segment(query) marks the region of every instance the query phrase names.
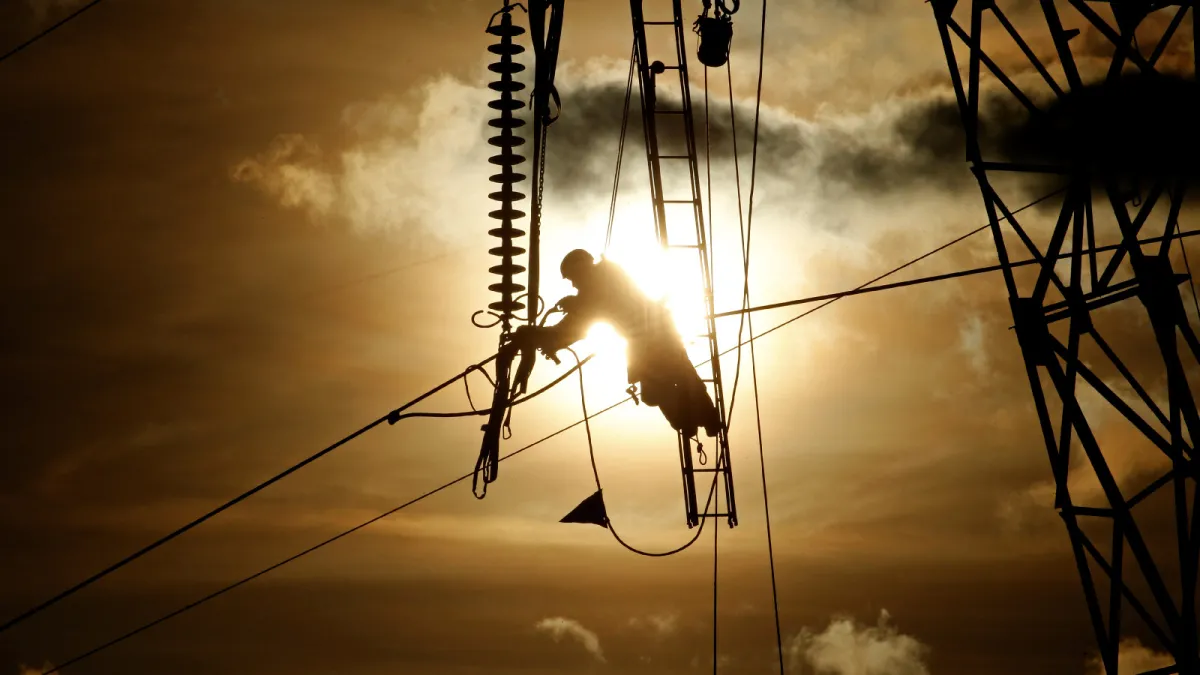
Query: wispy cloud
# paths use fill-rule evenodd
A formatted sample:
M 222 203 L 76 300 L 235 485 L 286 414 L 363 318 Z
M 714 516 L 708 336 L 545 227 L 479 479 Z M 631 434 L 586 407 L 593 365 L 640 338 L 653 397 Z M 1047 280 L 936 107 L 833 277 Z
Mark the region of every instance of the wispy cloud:
M 303 211 L 315 222 L 333 217 L 347 221 L 357 233 L 397 232 L 411 226 L 425 225 L 442 235 L 488 211 L 489 174 L 494 167 L 487 163 L 486 125 L 488 89 L 443 76 L 412 92 L 409 98 L 348 106 L 343 115 L 342 124 L 353 140 L 339 153 L 325 153 L 316 140 L 296 134 L 280 134 L 264 151 L 235 165 L 230 173 L 235 181 L 252 184 L 279 201 L 282 206 Z
M 929 648 L 913 637 L 901 634 L 890 622 L 890 615 L 883 609 L 875 626 L 860 625 L 851 617 L 834 618 L 823 632 L 815 633 L 806 628 L 790 640 L 786 647 L 790 663 L 794 669 L 804 661 L 819 675 L 930 675 L 924 660 Z
M 592 655 L 597 661 L 606 662 L 597 634 L 586 628 L 576 620 L 563 617 L 549 617 L 541 620 L 535 624 L 535 629 L 550 634 L 556 642 L 568 637 L 580 643 L 588 653 Z
M 679 615 L 673 612 L 669 612 L 629 618 L 629 627 L 641 630 L 648 630 L 658 637 L 665 637 L 676 632 L 678 628 Z

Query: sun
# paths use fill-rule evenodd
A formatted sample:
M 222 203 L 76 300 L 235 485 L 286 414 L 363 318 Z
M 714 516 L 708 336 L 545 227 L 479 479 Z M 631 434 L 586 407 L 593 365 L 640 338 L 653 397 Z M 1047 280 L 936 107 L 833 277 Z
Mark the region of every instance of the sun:
M 664 250 L 652 240 L 626 243 L 618 241 L 604 254 L 604 258 L 621 266 L 648 297 L 656 301 L 664 301 L 685 344 L 690 347 L 702 343 L 707 331 L 707 314 L 701 270 L 697 254 L 694 249 Z M 606 356 L 616 354 L 625 355 L 626 341 L 608 324 L 596 324 L 590 329 L 583 346 L 590 351 Z

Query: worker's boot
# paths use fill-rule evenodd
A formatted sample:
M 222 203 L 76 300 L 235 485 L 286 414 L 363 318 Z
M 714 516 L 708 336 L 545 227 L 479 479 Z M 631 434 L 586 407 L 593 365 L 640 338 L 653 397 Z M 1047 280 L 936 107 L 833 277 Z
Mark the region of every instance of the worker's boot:
M 716 408 L 709 403 L 710 414 L 706 416 L 707 418 L 704 424 L 705 434 L 710 437 L 717 437 L 722 429 L 722 426 Z
M 692 427 L 703 427 L 707 436 L 712 437 L 717 437 L 722 429 L 719 412 L 713 402 L 703 381 L 697 376 L 691 384 L 688 390 L 687 403 L 687 408 L 693 420 Z

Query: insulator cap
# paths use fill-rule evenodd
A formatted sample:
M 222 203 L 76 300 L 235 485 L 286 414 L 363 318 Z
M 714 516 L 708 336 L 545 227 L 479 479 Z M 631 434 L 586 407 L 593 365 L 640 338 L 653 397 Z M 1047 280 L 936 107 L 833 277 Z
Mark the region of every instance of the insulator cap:
M 525 139 L 521 137 L 512 135 L 493 136 L 488 139 L 489 144 L 497 147 L 506 148 L 512 148 L 525 144 Z
M 509 171 L 503 173 L 495 174 L 489 177 L 489 181 L 497 183 L 516 183 L 526 180 L 525 174 Z M 525 160 L 522 156 L 521 161 Z
M 488 125 L 494 128 L 511 130 L 525 126 L 526 124 L 525 120 L 518 118 L 495 118 L 488 121 Z
M 489 193 L 488 197 L 493 200 L 498 201 L 520 201 L 525 199 L 526 195 L 519 192 L 513 191 L 510 187 L 506 186 L 505 190 Z

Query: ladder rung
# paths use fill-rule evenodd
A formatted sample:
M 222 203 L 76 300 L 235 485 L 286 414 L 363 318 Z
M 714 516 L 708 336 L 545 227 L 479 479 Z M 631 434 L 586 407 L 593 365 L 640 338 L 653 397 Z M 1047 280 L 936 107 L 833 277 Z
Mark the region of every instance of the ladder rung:
M 686 200 L 677 199 L 673 200 L 662 200 L 664 204 L 695 204 L 697 200 L 695 199 L 688 199 Z
M 727 473 L 728 471 L 726 467 L 720 468 L 693 468 L 692 471 L 694 473 L 711 473 L 716 472 Z
M 658 155 L 652 156 L 657 159 L 691 159 L 690 155 L 663 155 Z
M 682 244 L 671 244 L 667 247 L 671 248 L 694 249 L 698 249 L 699 247 L 698 245 Z
M 685 112 L 680 109 L 656 109 L 653 111 L 657 114 L 682 114 Z
M 671 21 L 642 21 L 643 25 L 675 25 L 675 21 L 673 20 Z

